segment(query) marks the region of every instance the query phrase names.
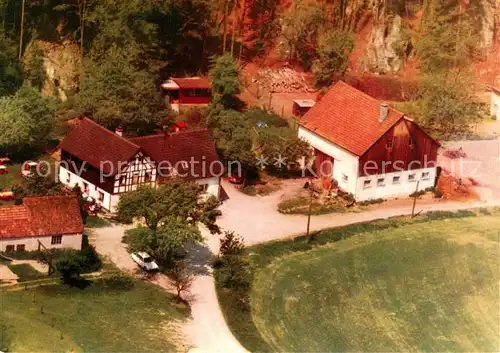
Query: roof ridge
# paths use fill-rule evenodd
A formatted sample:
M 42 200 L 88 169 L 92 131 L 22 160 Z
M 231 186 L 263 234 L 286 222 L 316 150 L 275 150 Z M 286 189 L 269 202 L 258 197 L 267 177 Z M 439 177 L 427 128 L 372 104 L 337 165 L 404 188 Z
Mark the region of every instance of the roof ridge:
M 380 104 L 387 104 L 389 108 L 405 117 L 405 113 L 402 112 L 397 109 L 387 102 L 383 100 L 378 99 L 356 88 L 342 80 L 340 80 L 335 84 L 341 83 L 345 86 L 347 86 L 350 90 L 355 91 L 358 93 L 360 93 L 365 97 L 371 99 L 371 100 L 379 103 Z
M 169 132 L 167 135 L 179 135 L 192 133 L 205 131 L 209 131 L 209 129 L 207 128 L 201 128 L 197 129 L 193 129 L 183 130 L 175 132 Z M 135 140 L 151 138 L 158 137 L 162 137 L 166 135 L 167 134 L 165 133 L 159 133 L 157 134 L 149 135 L 134 137 L 128 139 L 131 140 Z
M 84 121 L 85 120 L 93 124 L 98 127 L 102 130 L 109 134 L 122 140 L 133 146 L 138 149 L 140 149 L 140 146 L 137 145 L 122 136 L 120 136 L 110 130 L 99 124 L 93 120 L 87 117 L 84 117 Z

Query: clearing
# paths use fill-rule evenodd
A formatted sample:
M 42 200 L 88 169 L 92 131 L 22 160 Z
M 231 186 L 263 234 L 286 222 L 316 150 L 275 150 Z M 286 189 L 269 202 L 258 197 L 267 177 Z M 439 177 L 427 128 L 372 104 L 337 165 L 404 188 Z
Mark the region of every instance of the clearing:
M 175 305 L 174 297 L 153 285 L 134 280 L 132 288 L 118 280 L 98 279 L 85 289 L 72 288 L 56 284 L 13 291 L 0 288 L 0 300 L 2 304 L 0 312 L 0 350 L 5 351 L 28 352 L 149 352 L 172 351 L 178 350 L 178 322 L 185 320 L 189 313 L 187 307 Z
M 456 213 L 442 212 L 429 213 L 412 221 L 402 217 L 321 231 L 310 244 L 302 238 L 259 245 L 249 248 L 251 262 L 255 267 L 251 288 L 246 297 L 250 304 L 247 311 L 241 309 L 241 295 L 226 288 L 218 288 L 220 304 L 231 330 L 244 346 L 251 351 L 498 351 L 500 347 L 500 293 L 499 288 L 500 270 L 499 245 L 500 211 L 481 209 L 476 212 L 462 211 Z

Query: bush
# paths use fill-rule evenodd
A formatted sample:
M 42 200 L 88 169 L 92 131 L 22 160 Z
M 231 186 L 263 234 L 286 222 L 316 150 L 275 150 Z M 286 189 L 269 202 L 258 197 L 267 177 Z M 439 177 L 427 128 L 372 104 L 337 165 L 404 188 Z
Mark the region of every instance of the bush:
M 257 192 L 255 186 L 251 185 L 245 186 L 242 190 L 243 193 L 248 195 L 251 196 L 256 196 L 257 194 Z
M 380 198 L 376 198 L 378 199 L 373 199 L 359 202 L 358 204 L 361 206 L 367 206 L 367 205 L 383 203 L 384 201 L 384 199 Z
M 473 217 L 477 214 L 469 210 L 459 210 L 455 212 L 449 211 L 434 211 L 426 213 L 425 215 L 428 220 L 438 220 L 447 219 L 458 218 Z
M 122 274 L 114 274 L 109 277 L 101 279 L 100 282 L 106 287 L 110 289 L 117 290 L 129 290 L 133 288 L 134 286 L 134 280 L 132 277 Z

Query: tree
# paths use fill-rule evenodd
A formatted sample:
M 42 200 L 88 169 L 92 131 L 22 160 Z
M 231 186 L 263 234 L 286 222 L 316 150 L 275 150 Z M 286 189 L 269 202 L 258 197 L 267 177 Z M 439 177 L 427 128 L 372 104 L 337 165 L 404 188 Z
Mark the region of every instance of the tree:
M 326 85 L 330 85 L 336 77 L 338 77 L 344 74 L 347 68 L 350 54 L 354 48 L 354 37 L 352 33 L 344 31 L 337 30 L 333 31 L 330 31 L 320 36 L 318 42 L 318 50 L 317 54 L 318 58 L 314 61 L 312 69 L 315 75 L 317 84 Z
M 20 66 L 16 54 L 16 47 L 15 43 L 6 37 L 1 28 L 0 31 L 0 97 L 12 94 L 22 85 L 23 78 Z
M 77 98 L 77 108 L 82 112 L 90 115 L 99 123 L 110 129 L 114 129 L 119 126 L 123 127 L 127 134 L 134 135 L 142 135 L 154 132 L 157 129 L 171 124 L 173 120 L 172 112 L 166 107 L 159 91 L 154 84 L 154 77 L 144 70 L 137 70 L 120 51 L 112 51 L 103 62 L 89 62 L 86 68 L 85 75 L 80 85 L 80 92 Z
M 278 170 L 282 169 L 291 170 L 297 167 L 300 159 L 310 155 L 310 145 L 304 140 L 298 137 L 296 131 L 290 128 L 274 128 L 269 128 L 261 129 L 257 138 L 257 143 L 258 147 L 255 149 L 262 155 L 272 162 L 267 166 L 272 170 Z M 284 162 L 277 165 L 271 163 L 280 160 Z
M 36 42 L 33 42 L 30 49 L 25 57 L 25 61 L 23 69 L 25 77 L 31 85 L 41 91 L 45 78 L 45 71 L 43 65 L 43 56 L 41 51 L 37 46 Z
M 244 242 L 243 238 L 236 233 L 231 231 L 224 231 L 224 237 L 220 239 L 219 256 L 223 256 L 238 255 L 242 254 L 245 248 Z
M 255 162 L 255 156 L 252 149 L 253 145 L 251 127 L 246 119 L 244 114 L 233 110 L 226 110 L 219 106 L 213 106 L 209 112 L 207 118 L 207 126 L 211 129 L 213 137 L 216 142 L 216 147 L 223 160 L 228 161 L 238 161 L 245 166 L 249 166 Z
M 171 284 L 173 285 L 176 290 L 177 294 L 177 301 L 183 300 L 182 299 L 180 294 L 190 289 L 194 280 L 194 276 L 193 275 L 182 261 L 176 261 L 172 269 L 168 272 L 168 276 Z
M 212 230 L 214 229 L 215 217 L 204 215 L 204 206 L 197 205 L 201 191 L 199 187 L 196 183 L 183 181 L 182 179 L 171 179 L 159 185 L 157 188 L 147 187 L 142 187 L 134 191 L 122 195 L 118 204 L 117 211 L 118 218 L 129 220 L 136 218 L 143 218 L 148 228 L 154 232 L 161 226 L 174 220 L 189 224 L 193 224 L 197 221 L 204 223 Z M 207 210 L 214 211 L 214 208 L 207 207 Z
M 61 187 L 61 184 L 56 182 L 53 178 L 42 176 L 35 173 L 34 175 L 25 178 L 19 183 L 13 185 L 12 190 L 16 196 L 16 201 L 17 199 L 19 203 L 24 197 L 33 196 L 61 195 L 65 193 L 64 192 Z
M 196 226 L 189 224 L 184 220 L 169 217 L 164 220 L 161 226 L 153 230 L 146 227 L 140 227 L 133 229 L 127 231 L 127 242 L 131 251 L 144 251 L 152 255 L 160 264 L 170 268 L 174 265 L 175 256 L 178 250 L 187 243 L 195 243 L 203 241 L 200 231 Z
M 471 125 L 477 122 L 482 116 L 482 109 L 475 96 L 476 91 L 473 79 L 464 73 L 443 73 L 425 76 L 419 84 L 418 103 L 420 110 L 422 124 L 426 127 L 436 132 L 441 136 L 452 136 L 469 132 Z
M 48 98 L 40 96 L 40 93 L 25 85 L 14 94 L 16 95 L 0 98 L 0 148 L 5 151 L 11 154 L 16 154 L 29 149 L 38 148 L 42 147 L 49 138 L 55 126 L 55 110 L 53 102 Z
M 462 6 L 461 2 L 454 0 L 426 0 L 424 3 L 424 18 L 421 31 L 421 35 L 416 47 L 418 55 L 421 61 L 421 65 L 423 70 L 428 73 L 455 68 L 460 68 L 465 66 L 469 63 L 478 39 L 477 16 L 477 11 L 471 14 L 466 11 Z M 476 8 L 473 6 L 467 6 L 470 8 Z
M 212 89 L 215 97 L 226 107 L 230 105 L 235 96 L 241 92 L 240 67 L 234 58 L 229 54 L 225 54 L 214 59 L 214 65 L 210 72 L 210 75 L 212 79 Z
M 294 3 L 284 11 L 282 19 L 281 38 L 280 43 L 282 43 L 280 48 L 281 54 L 291 61 L 298 59 L 303 67 L 310 68 L 312 58 L 315 56 L 317 36 L 324 28 L 327 23 L 326 18 L 326 11 L 325 4 L 321 2 L 310 2 L 302 0 L 292 2 Z

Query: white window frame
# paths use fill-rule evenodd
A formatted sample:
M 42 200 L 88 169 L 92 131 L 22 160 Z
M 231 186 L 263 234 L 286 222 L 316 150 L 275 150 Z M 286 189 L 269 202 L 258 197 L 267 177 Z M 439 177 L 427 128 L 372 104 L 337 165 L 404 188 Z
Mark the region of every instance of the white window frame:
M 385 185 L 385 177 L 379 177 L 381 178 L 377 178 L 377 187 L 385 187 L 386 183 Z
M 416 173 L 411 173 L 413 174 L 408 174 L 408 181 L 411 182 L 415 182 L 416 180 Z
M 363 188 L 366 189 L 371 188 L 372 186 L 371 184 L 372 180 L 367 179 L 369 180 L 364 180 Z
M 400 184 L 401 182 L 401 176 L 393 176 L 393 184 Z
M 428 172 L 422 172 L 421 179 L 424 180 L 428 180 L 430 177 L 430 173 Z

